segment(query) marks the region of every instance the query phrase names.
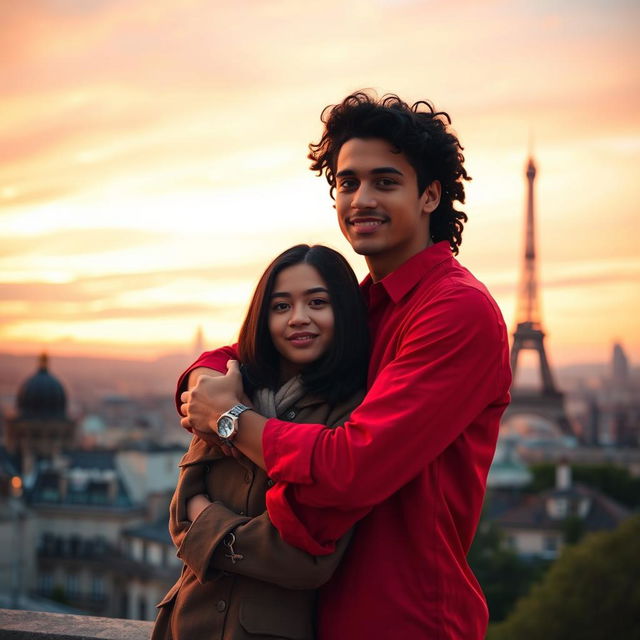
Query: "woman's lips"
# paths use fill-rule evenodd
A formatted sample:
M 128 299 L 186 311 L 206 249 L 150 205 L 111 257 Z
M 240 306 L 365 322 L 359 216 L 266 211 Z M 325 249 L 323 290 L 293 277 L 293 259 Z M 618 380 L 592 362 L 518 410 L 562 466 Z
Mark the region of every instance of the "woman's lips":
M 313 340 L 317 337 L 317 334 L 305 333 L 301 333 L 297 334 L 293 334 L 286 339 L 294 346 L 299 347 L 303 347 L 311 344 Z

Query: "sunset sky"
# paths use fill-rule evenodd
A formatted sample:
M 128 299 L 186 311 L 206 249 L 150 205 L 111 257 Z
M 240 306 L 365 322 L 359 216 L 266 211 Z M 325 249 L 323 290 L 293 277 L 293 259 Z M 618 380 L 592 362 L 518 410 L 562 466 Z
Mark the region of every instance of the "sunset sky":
M 360 277 L 367 269 L 340 236 L 325 181 L 308 171 L 307 144 L 320 136 L 320 109 L 359 87 L 398 93 L 408 101 L 427 98 L 449 113 L 463 144 L 472 181 L 464 209 L 470 216 L 459 258 L 493 291 L 512 330 L 523 240 L 526 159 L 531 148 L 538 166 L 537 213 L 543 320 L 553 364 L 606 361 L 614 339 L 622 341 L 633 364 L 640 362 L 640 3 L 629 1 L 468 1 L 354 0 L 350 1 L 242 0 L 221 3 L 210 0 L 6 0 L 0 4 L 0 351 L 13 353 L 94 354 L 147 358 L 188 348 L 200 323 L 210 347 L 233 340 L 258 276 L 272 257 L 296 242 L 324 242 L 346 253 Z

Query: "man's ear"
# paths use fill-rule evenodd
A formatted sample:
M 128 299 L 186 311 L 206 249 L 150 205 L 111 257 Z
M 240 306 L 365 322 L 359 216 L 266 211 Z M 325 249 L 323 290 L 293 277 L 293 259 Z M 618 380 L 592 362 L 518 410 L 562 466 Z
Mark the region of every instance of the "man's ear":
M 422 209 L 423 213 L 430 214 L 438 207 L 441 197 L 441 183 L 437 180 L 433 180 L 426 188 L 421 197 L 424 201 Z

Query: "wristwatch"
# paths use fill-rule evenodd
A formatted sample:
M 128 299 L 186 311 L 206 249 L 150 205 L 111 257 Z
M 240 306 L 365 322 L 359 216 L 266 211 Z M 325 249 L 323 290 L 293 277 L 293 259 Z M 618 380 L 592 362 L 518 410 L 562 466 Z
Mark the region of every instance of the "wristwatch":
M 238 418 L 244 411 L 252 409 L 242 404 L 236 404 L 228 411 L 220 415 L 217 421 L 216 431 L 218 436 L 224 441 L 229 442 L 234 439 L 238 431 Z

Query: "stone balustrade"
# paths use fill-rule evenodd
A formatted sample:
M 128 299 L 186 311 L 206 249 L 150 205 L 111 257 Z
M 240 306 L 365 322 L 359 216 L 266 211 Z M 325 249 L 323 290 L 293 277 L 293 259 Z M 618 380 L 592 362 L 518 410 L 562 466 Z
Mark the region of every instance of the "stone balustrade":
M 154 623 L 149 622 L 110 618 L 48 613 L 19 610 L 0 609 L 0 637 L 4 640 L 148 640 Z

